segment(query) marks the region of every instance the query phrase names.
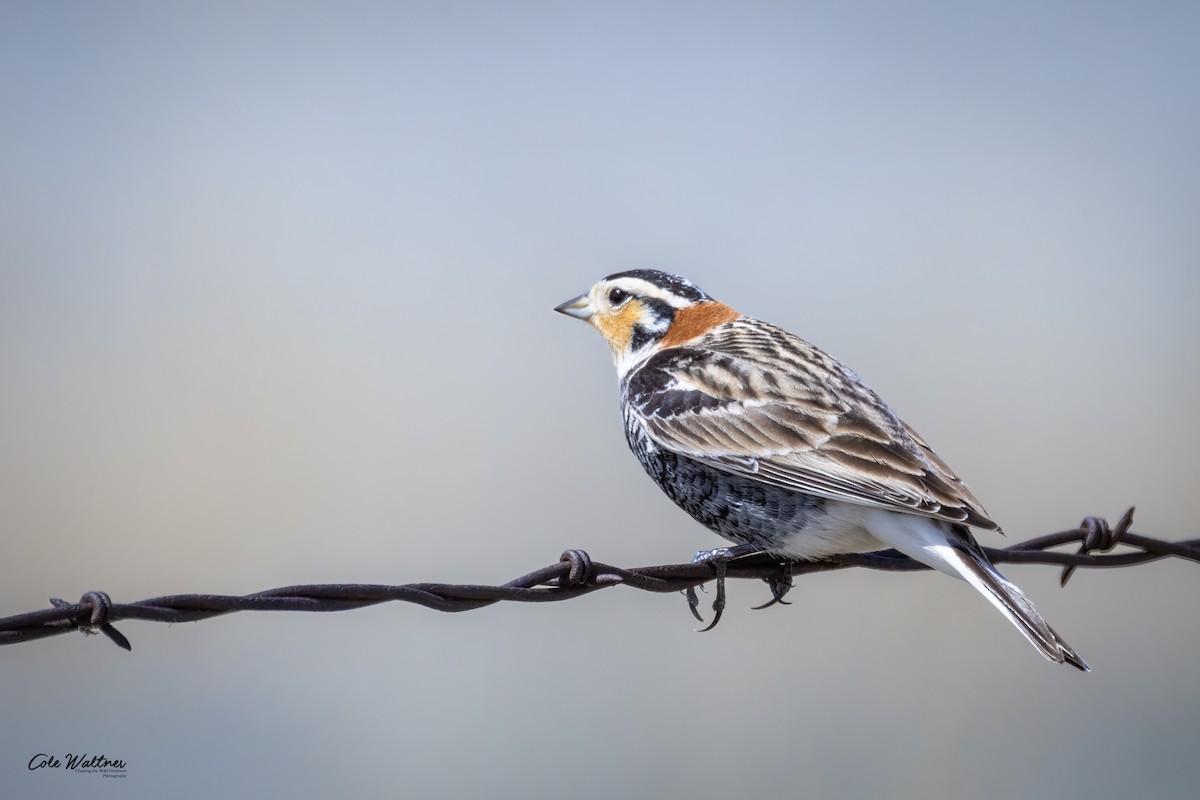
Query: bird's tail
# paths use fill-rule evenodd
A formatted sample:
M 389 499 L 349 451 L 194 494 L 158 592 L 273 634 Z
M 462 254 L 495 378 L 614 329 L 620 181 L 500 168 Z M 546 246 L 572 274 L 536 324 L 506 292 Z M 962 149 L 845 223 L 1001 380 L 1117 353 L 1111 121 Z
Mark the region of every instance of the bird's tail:
M 979 547 L 959 547 L 956 543 L 951 546 L 960 563 L 955 567 L 961 576 L 988 598 L 1047 659 L 1059 663 L 1067 663 L 1085 672 L 1091 671 L 1086 663 L 1049 625 L 1019 588 L 1003 577 L 981 552 L 976 552 Z
M 894 518 L 884 525 L 871 525 L 872 533 L 899 551 L 938 570 L 963 579 L 982 594 L 1049 660 L 1059 663 L 1067 663 L 1085 672 L 1091 671 L 1086 663 L 1048 624 L 1021 590 L 1002 576 L 965 529 L 949 528 L 947 524 L 916 516 L 883 512 Z

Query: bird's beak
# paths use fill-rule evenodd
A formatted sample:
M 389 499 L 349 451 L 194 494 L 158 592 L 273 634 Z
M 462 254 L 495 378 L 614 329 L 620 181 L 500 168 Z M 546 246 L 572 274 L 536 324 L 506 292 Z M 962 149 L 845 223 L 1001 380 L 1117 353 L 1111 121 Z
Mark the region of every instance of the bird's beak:
M 591 307 L 588 295 L 583 294 L 557 306 L 554 310 L 560 313 L 586 321 L 593 315 L 594 311 Z

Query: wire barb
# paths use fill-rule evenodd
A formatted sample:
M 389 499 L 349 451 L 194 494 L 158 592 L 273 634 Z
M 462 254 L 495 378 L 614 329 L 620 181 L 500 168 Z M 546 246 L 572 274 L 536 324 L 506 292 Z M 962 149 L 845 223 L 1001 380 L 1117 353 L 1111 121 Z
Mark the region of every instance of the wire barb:
M 581 549 L 567 549 L 560 557 L 560 563 L 565 563 L 569 565 L 569 569 L 566 579 L 567 585 L 576 586 L 585 584 L 591 579 L 593 572 L 593 565 L 589 554 Z
M 120 647 L 128 651 L 132 649 L 131 644 L 126 637 L 107 622 L 109 612 L 113 604 L 108 594 L 101 591 L 88 591 L 82 596 L 78 604 L 72 604 L 60 598 L 50 598 L 51 605 L 59 609 L 85 610 L 90 608 L 90 614 L 86 624 L 72 617 L 46 624 L 66 629 L 77 629 L 86 636 L 103 634 Z
M 1078 553 L 1085 554 L 1098 550 L 1105 553 L 1117 546 L 1132 524 L 1135 507 L 1131 506 L 1120 519 L 1115 527 L 1110 529 L 1108 522 L 1103 517 L 1089 516 L 1084 518 L 1080 524 L 1080 529 L 1083 534 L 1082 543 Z M 1060 586 L 1065 587 L 1078 565 L 1071 564 L 1064 567 L 1060 579 Z
M 718 623 L 726 603 L 725 582 L 730 578 L 764 580 L 771 589 L 772 599 L 765 606 L 783 603 L 795 576 L 851 568 L 902 571 L 924 570 L 929 568 L 894 551 L 844 555 L 820 561 L 781 561 L 777 554 L 753 553 L 741 546 L 721 549 L 725 556 L 693 563 L 626 569 L 594 561 L 584 550 L 566 550 L 559 561 L 498 586 L 421 583 L 400 585 L 330 584 L 281 587 L 242 596 L 191 594 L 159 597 L 128 604 L 115 604 L 105 592 L 89 591 L 75 604 L 54 597 L 51 608 L 0 618 L 0 644 L 16 644 L 79 630 L 87 634 L 101 633 L 125 650 L 132 650 L 129 641 L 111 625 L 116 621 L 130 619 L 171 623 L 200 621 L 239 611 L 344 611 L 390 602 L 407 602 L 446 612 L 470 611 L 502 602 L 558 602 L 619 584 L 654 593 L 685 592 L 692 613 L 699 621 L 697 587 L 716 578 L 717 586 L 713 606 L 714 618 L 706 630 Z M 993 563 L 1032 563 L 1064 567 L 1064 585 L 1074 568 L 1126 567 L 1171 557 L 1200 563 L 1200 539 L 1170 542 L 1131 532 L 1132 508 L 1112 528 L 1100 517 L 1087 517 L 1080 527 L 1039 537 L 1001 549 L 984 548 Z M 1078 553 L 1055 550 L 1065 545 L 1078 545 Z M 1127 552 L 1109 552 L 1120 544 Z

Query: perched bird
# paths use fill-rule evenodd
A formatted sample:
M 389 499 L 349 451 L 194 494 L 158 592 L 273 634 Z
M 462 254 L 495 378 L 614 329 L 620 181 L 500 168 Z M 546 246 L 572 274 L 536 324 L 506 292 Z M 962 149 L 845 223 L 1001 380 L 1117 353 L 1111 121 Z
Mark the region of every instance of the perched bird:
M 1088 671 L 1086 663 L 1047 624 L 1024 594 L 994 568 L 968 529 L 999 530 L 970 490 L 918 435 L 848 368 L 815 346 L 778 327 L 744 315 L 715 300 L 685 278 L 654 270 L 633 270 L 611 275 L 554 310 L 591 323 L 609 344 L 616 364 L 627 442 L 646 471 L 675 504 L 722 537 L 773 554 L 805 560 L 891 548 L 946 574 L 965 580 L 994 604 L 1047 659 Z

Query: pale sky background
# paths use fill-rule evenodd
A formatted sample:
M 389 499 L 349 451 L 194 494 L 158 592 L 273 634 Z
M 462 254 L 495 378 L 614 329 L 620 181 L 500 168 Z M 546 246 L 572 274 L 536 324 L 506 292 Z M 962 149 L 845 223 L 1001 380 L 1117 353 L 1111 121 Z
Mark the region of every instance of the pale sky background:
M 0 616 L 103 588 L 120 602 L 179 592 L 239 593 L 304 582 L 503 582 L 582 546 L 600 560 L 629 566 L 680 561 L 722 542 L 672 506 L 643 474 L 621 438 L 614 372 L 599 337 L 550 309 L 615 270 L 650 266 L 683 273 L 729 305 L 797 331 L 849 363 L 941 452 L 1015 540 L 1139 506 L 1136 530 L 1168 538 L 1194 538 L 1200 395 L 1200 13 L 1194 3 L 249 3 L 5 3 L 0 19 Z M 193 625 L 122 624 L 134 652 L 76 635 L 4 649 L 0 782 L 5 798 L 334 796 L 627 797 L 1195 798 L 1200 786 L 1199 568 L 1170 563 L 1078 575 L 1064 592 L 1050 567 L 1006 568 L 1096 671 L 1086 676 L 1047 663 L 986 603 L 957 582 L 931 574 L 842 573 L 801 579 L 787 608 L 752 613 L 766 587 L 737 582 L 722 626 L 699 636 L 681 598 L 616 589 L 555 606 L 501 606 L 454 616 L 399 604 L 337 615 L 244 614 Z M 87 751 L 127 760 L 127 780 L 25 769 L 30 755 Z

